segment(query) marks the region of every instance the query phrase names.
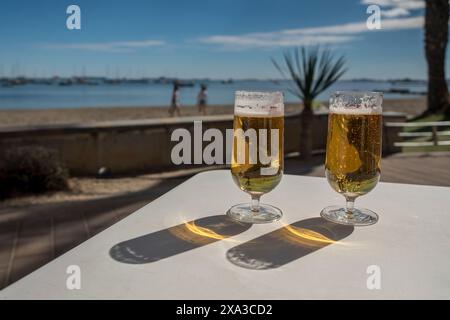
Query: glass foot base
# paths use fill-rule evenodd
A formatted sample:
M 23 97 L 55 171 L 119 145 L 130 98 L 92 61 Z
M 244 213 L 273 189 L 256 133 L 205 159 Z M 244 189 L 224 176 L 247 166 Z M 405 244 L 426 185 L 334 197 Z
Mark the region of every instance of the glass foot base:
M 378 220 L 378 215 L 374 212 L 367 209 L 359 208 L 354 208 L 351 215 L 347 214 L 346 209 L 342 207 L 336 206 L 331 206 L 323 209 L 320 215 L 325 219 L 329 221 L 344 225 L 359 226 L 365 226 L 375 224 Z
M 279 209 L 273 206 L 265 204 L 260 204 L 259 211 L 251 211 L 251 203 L 242 203 L 244 204 L 239 204 L 232 207 L 228 210 L 227 215 L 231 218 L 236 221 L 247 223 L 257 224 L 268 223 L 276 221 L 282 218 L 282 211 Z

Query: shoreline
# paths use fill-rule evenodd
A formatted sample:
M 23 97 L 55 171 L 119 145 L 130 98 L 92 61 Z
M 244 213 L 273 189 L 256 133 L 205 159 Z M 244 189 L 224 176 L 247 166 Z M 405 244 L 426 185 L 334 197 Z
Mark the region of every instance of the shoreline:
M 121 107 L 90 107 L 55 109 L 22 109 L 18 110 L 10 109 L 0 109 L 0 126 L 35 125 L 44 124 L 93 123 L 97 122 L 121 120 L 130 120 L 164 118 L 168 118 L 168 106 L 131 107 Z M 413 99 L 399 99 L 383 100 L 383 111 L 393 111 L 406 113 L 409 117 L 421 114 L 426 108 L 426 98 L 415 98 Z M 234 109 L 232 105 L 211 105 L 207 107 L 207 115 L 233 114 Z M 200 116 L 197 106 L 181 106 L 181 116 Z M 300 111 L 302 107 L 301 103 L 285 103 L 285 113 L 290 113 Z

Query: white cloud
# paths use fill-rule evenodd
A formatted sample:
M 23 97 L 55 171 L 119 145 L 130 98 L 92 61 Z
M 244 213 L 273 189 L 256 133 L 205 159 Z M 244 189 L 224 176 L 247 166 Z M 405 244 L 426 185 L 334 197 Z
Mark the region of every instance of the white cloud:
M 361 4 L 367 5 L 374 4 L 378 5 L 381 7 L 388 7 L 401 8 L 411 10 L 423 9 L 425 6 L 425 1 L 423 0 L 361 0 Z
M 150 47 L 161 46 L 165 44 L 165 41 L 155 40 L 143 40 L 139 41 L 125 41 L 109 42 L 87 43 L 78 43 L 56 44 L 49 44 L 45 45 L 46 48 L 61 49 L 68 49 L 79 50 L 94 51 L 117 52 L 132 52 L 140 48 L 145 48 Z
M 425 21 L 423 16 L 418 16 L 416 17 L 405 18 L 397 19 L 382 19 L 381 22 L 381 30 L 399 30 L 412 29 L 423 28 L 424 24 L 424 20 Z
M 406 16 L 410 15 L 410 11 L 406 9 L 398 7 L 395 8 L 386 10 L 383 10 L 381 11 L 381 15 L 388 18 L 400 17 L 401 16 Z
M 237 49 L 281 47 L 324 44 L 332 44 L 348 42 L 358 39 L 357 35 L 362 33 L 369 32 L 422 28 L 424 23 L 424 19 L 421 15 L 417 17 L 385 19 L 382 19 L 381 30 L 369 30 L 365 22 L 355 22 L 346 24 L 307 28 L 289 29 L 271 32 L 261 33 L 252 33 L 237 35 L 217 35 L 209 36 L 198 39 L 198 42 L 205 44 L 220 45 L 222 48 L 235 50 Z
M 425 7 L 425 0 L 362 0 L 361 4 L 365 5 L 369 5 L 374 4 L 380 6 L 382 10 L 381 11 L 382 16 L 390 18 L 398 17 L 403 16 L 409 16 L 411 13 L 411 11 L 422 9 Z
M 242 49 L 254 47 L 269 47 L 292 46 L 313 45 L 321 43 L 326 43 L 330 44 L 347 42 L 355 38 L 351 36 L 345 36 L 325 35 L 311 36 L 283 35 L 279 33 L 272 33 L 268 34 L 252 34 L 232 36 L 222 35 L 211 36 L 198 39 L 200 43 L 209 44 L 215 44 L 220 45 L 229 49 Z
M 366 32 L 374 32 L 368 29 L 365 21 L 363 22 L 356 22 L 344 24 L 310 28 L 290 29 L 281 31 L 282 33 L 287 34 L 307 34 L 311 35 L 324 34 L 354 34 Z M 382 27 L 380 31 L 386 31 L 390 30 L 405 29 L 418 28 L 423 27 L 424 19 L 421 15 L 417 17 L 404 18 L 394 19 L 382 19 L 381 24 Z

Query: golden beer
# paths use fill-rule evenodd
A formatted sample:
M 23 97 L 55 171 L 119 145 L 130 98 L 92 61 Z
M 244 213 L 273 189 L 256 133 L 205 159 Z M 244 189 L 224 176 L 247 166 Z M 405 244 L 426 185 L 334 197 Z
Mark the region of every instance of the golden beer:
M 321 216 L 327 220 L 341 224 L 353 226 L 366 226 L 378 222 L 378 214 L 366 208 L 355 207 L 354 203 L 356 198 L 369 192 L 376 186 L 380 177 L 380 171 L 382 131 L 382 106 L 383 96 L 382 92 L 338 91 L 330 96 L 330 111 L 328 121 L 328 132 L 325 169 L 327 180 L 333 189 L 344 196 L 346 201 L 346 206 L 327 206 L 321 212 Z
M 332 112 L 329 116 L 326 161 L 326 176 L 333 189 L 347 197 L 354 198 L 367 193 L 375 187 L 380 177 L 381 144 L 382 126 L 382 115 L 379 113 L 370 113 L 348 112 L 338 113 Z
M 279 220 L 282 216 L 282 212 L 279 208 L 266 204 L 261 204 L 260 199 L 262 195 L 271 191 L 278 185 L 282 178 L 284 163 L 283 159 L 284 127 L 284 97 L 282 92 L 259 92 L 237 91 L 235 95 L 233 142 L 231 161 L 231 168 L 232 178 L 239 188 L 250 195 L 252 202 L 236 204 L 227 211 L 227 215 L 234 220 L 246 223 L 267 223 Z
M 235 133 L 234 137 L 231 167 L 232 176 L 236 184 L 245 192 L 257 194 L 263 194 L 269 192 L 277 186 L 282 178 L 284 161 L 283 145 L 284 137 L 284 116 L 260 116 L 234 115 L 234 129 Z M 273 158 L 269 163 L 263 163 L 260 158 L 260 151 Z M 239 130 L 246 133 L 249 129 L 253 129 L 256 135 L 249 135 L 235 134 Z M 261 133 L 265 135 L 267 140 L 261 141 L 260 137 Z M 250 151 L 253 149 L 258 151 L 256 155 Z M 239 159 L 239 152 L 244 153 L 241 159 Z M 273 139 L 279 139 L 275 145 Z M 265 175 L 261 169 L 267 169 Z

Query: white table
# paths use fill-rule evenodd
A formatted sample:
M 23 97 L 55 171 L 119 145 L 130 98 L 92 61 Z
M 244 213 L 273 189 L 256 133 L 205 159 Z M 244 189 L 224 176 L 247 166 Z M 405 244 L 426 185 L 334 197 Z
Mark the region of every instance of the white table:
M 330 188 L 324 178 L 318 178 L 286 175 L 275 190 L 261 199 L 283 209 L 284 215 L 282 221 L 270 224 L 249 226 L 232 224 L 223 216 L 231 205 L 248 200 L 248 196 L 235 186 L 228 171 L 210 171 L 196 176 L 99 234 L 0 292 L 0 299 L 87 299 L 91 298 L 196 299 L 290 299 L 341 298 L 450 298 L 450 188 L 380 183 L 374 191 L 356 201 L 357 205 L 365 206 L 379 213 L 380 219 L 376 225 L 354 229 L 325 222 L 317 217 L 324 206 L 344 203 L 344 199 Z M 81 290 L 68 290 L 66 286 L 67 268 L 71 265 L 78 265 L 81 270 Z M 367 289 L 367 268 L 372 265 L 379 266 L 381 289 Z M 187 226 L 182 223 L 197 220 Z M 207 236 L 195 234 L 205 232 Z

